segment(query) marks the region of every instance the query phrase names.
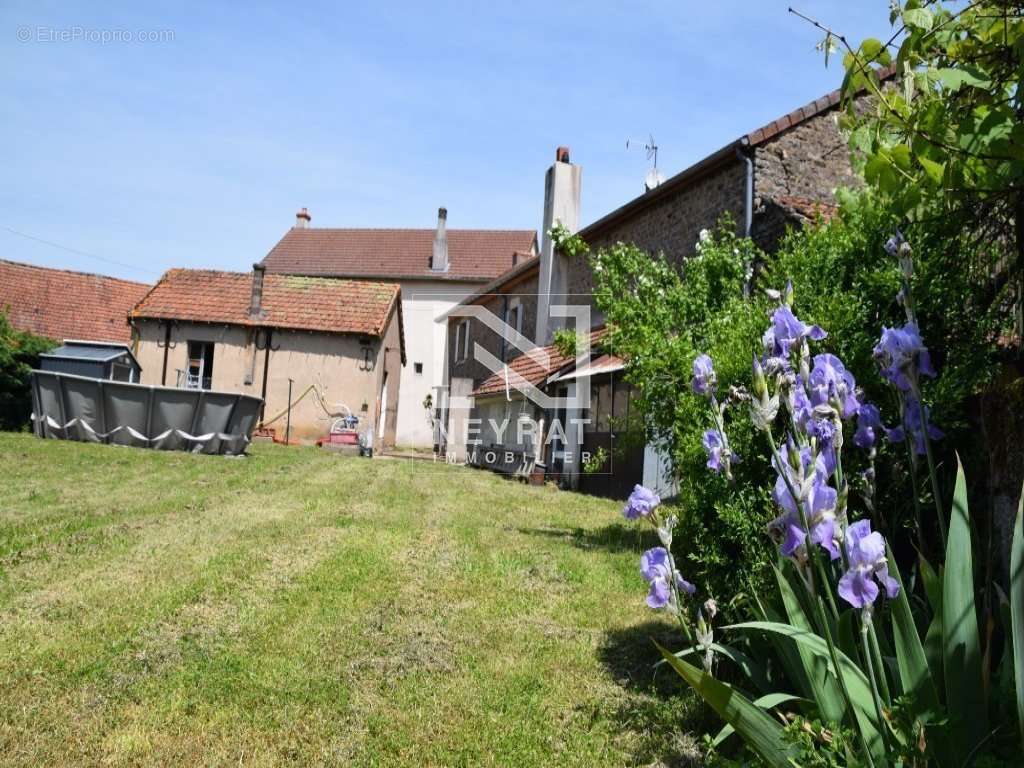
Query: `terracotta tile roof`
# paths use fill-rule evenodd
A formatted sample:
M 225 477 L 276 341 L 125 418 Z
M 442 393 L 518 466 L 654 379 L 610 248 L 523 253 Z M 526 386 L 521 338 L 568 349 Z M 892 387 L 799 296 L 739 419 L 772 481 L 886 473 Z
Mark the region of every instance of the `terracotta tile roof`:
M 517 357 L 508 362 L 508 377 L 509 385 L 514 391 L 517 382 L 520 378 L 535 386 L 540 384 L 551 375 L 574 362 L 575 358 L 562 356 L 552 344 Z M 505 370 L 491 374 L 472 393 L 473 397 L 502 393 L 506 391 L 506 381 Z M 590 341 L 593 346 L 605 335 L 605 329 L 601 327 L 590 332 Z
M 435 229 L 369 229 L 291 228 L 262 261 L 268 272 L 343 277 L 365 277 L 381 279 L 421 278 L 439 280 L 485 282 L 508 270 L 526 254 L 536 254 L 536 233 L 531 230 L 478 230 L 448 229 L 447 234 L 450 269 L 442 274 L 430 269 Z
M 59 341 L 65 339 L 129 342 L 131 334 L 127 319 L 128 313 L 151 286 L 146 284 L 93 274 L 41 267 L 4 260 L 0 260 L 0 310 L 7 309 L 13 327 Z
M 261 318 L 252 318 L 249 313 L 252 290 L 252 274 L 208 270 L 172 269 L 167 272 L 130 313 L 135 318 L 175 319 L 210 323 L 269 327 L 337 333 L 355 333 L 379 336 L 385 332 L 392 313 L 400 302 L 400 288 L 397 284 L 368 281 L 266 274 L 264 281 Z
M 771 199 L 787 213 L 792 216 L 814 222 L 819 216 L 825 221 L 829 221 L 838 214 L 839 207 L 835 203 L 816 200 L 799 196 L 781 195 Z
M 768 141 L 784 131 L 827 111 L 838 105 L 841 99 L 841 92 L 837 89 L 745 135 L 740 139 L 750 146 L 756 146 Z M 887 81 L 896 75 L 896 65 L 894 64 L 877 70 L 879 81 Z

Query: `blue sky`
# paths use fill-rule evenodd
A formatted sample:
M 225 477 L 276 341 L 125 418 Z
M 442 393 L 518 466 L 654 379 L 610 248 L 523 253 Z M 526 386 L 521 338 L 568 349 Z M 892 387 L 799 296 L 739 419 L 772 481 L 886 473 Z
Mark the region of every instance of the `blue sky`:
M 292 224 L 297 207 L 308 206 L 315 226 L 431 227 L 439 205 L 448 206 L 450 227 L 539 228 L 544 174 L 559 144 L 571 146 L 573 161 L 583 166 L 583 223 L 592 221 L 639 194 L 648 163 L 642 150 L 624 146 L 653 134 L 660 146 L 659 169 L 670 176 L 737 137 L 835 88 L 842 74 L 837 60 L 826 70 L 814 46 L 822 35 L 786 12 L 790 3 L 857 39 L 889 30 L 887 0 L 758 0 L 649 2 L 381 3 L 50 3 L 5 1 L 0 9 L 0 67 L 3 71 L 0 131 L 0 258 L 148 280 L 175 266 L 248 270 Z M 154 42 L 57 39 L 78 29 L 92 37 L 104 30 L 170 31 L 172 38 Z M 108 260 L 100 261 L 13 234 L 10 229 Z

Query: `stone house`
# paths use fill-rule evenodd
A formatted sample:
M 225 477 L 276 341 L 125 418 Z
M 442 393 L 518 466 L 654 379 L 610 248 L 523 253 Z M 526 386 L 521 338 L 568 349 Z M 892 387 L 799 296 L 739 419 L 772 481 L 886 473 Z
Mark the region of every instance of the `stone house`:
M 261 420 L 282 435 L 291 391 L 291 438 L 309 442 L 327 434 L 334 420 L 350 412 L 359 419 L 359 430 L 373 429 L 376 445 L 394 445 L 402 369 L 406 359 L 400 287 L 393 283 L 266 274 L 258 264 L 251 274 L 205 270 L 170 269 L 128 314 L 144 384 L 239 392 L 264 398 Z
M 295 223 L 260 263 L 268 273 L 378 281 L 400 285 L 409 364 L 401 370 L 402 383 L 398 407 L 396 441 L 400 447 L 431 448 L 434 444 L 433 429 L 425 402 L 435 402 L 444 379 L 445 326 L 437 324 L 435 319 L 497 276 L 536 258 L 538 241 L 534 230 L 498 230 L 448 229 L 446 209 L 440 208 L 434 229 L 310 228 L 311 217 L 306 209 L 299 210 Z
M 448 455 L 470 455 L 466 427 L 482 414 L 489 399 L 495 398 L 495 376 L 504 381 L 501 391 L 516 368 L 515 359 L 532 345 L 549 345 L 556 330 L 574 323 L 549 311 L 552 306 L 580 304 L 590 307 L 590 331 L 604 323 L 592 299 L 593 278 L 586 260 L 568 258 L 556 252 L 547 232 L 556 221 L 579 234 L 594 249 L 626 241 L 680 263 L 693 254 L 701 230 L 713 228 L 723 214 L 730 213 L 740 235 L 748 235 L 767 252 L 775 248 L 785 229 L 835 212 L 835 189 L 860 183 L 852 168 L 847 144 L 838 127 L 840 97 L 837 90 L 734 140 L 712 154 L 581 229 L 579 225 L 581 169 L 570 161 L 568 148 L 559 148 L 546 176 L 540 258 L 510 270 L 471 295 L 448 313 L 447 396 L 440 412 Z M 609 409 L 630 396 L 619 392 L 614 372 L 596 364 L 601 350 L 594 349 L 582 368 L 595 367 L 590 412 L 586 415 L 595 425 L 609 422 Z M 624 476 L 605 486 L 618 492 L 638 481 L 668 491 L 657 451 L 648 446 L 619 465 Z M 587 370 L 580 369 L 570 382 L 562 360 L 553 357 L 550 367 L 534 377 L 540 386 L 581 387 L 589 380 Z M 566 485 L 580 486 L 583 452 L 576 450 L 559 472 Z M 480 311 L 507 320 L 519 329 L 521 344 L 511 344 L 510 333 L 482 320 Z M 549 445 L 532 458 L 549 469 L 557 463 Z M 502 366 L 485 365 L 472 352 L 479 349 L 489 351 Z M 566 437 L 575 446 L 584 445 L 587 426 Z M 615 442 L 615 429 L 607 429 L 609 445 Z M 523 445 L 509 444 L 513 450 L 523 450 Z

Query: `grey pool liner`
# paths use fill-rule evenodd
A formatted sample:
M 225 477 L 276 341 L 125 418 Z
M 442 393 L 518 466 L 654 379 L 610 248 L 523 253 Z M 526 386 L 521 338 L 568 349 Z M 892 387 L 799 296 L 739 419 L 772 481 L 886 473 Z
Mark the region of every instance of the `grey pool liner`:
M 65 439 L 227 455 L 244 453 L 258 421 L 262 399 L 246 394 L 152 386 L 37 370 L 32 370 L 33 429 L 40 438 Z

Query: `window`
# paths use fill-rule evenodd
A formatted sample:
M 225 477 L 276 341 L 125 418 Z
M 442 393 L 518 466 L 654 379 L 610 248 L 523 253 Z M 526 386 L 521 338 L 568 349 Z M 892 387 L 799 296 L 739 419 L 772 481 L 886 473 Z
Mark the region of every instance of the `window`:
M 185 382 L 185 387 L 191 389 L 212 389 L 213 362 L 214 356 L 214 346 L 213 342 L 188 341 L 188 365 Z
M 517 335 L 521 335 L 523 322 L 523 308 L 519 298 L 507 299 L 502 320 L 504 324 L 501 333 L 501 359 L 506 362 L 518 355 L 519 348 L 516 343 Z
M 111 368 L 111 372 L 110 379 L 116 381 L 131 382 L 133 369 L 130 365 L 119 362 L 113 362 Z
M 517 299 L 508 307 L 505 321 L 509 328 L 514 328 L 516 332 L 521 333 L 522 329 L 522 308 Z M 508 332 L 511 340 L 511 331 Z
M 415 374 L 422 375 L 423 371 L 423 362 L 414 362 L 414 370 Z
M 456 362 L 467 359 L 469 355 L 470 326 L 468 318 L 460 322 L 456 328 L 455 347 L 454 353 Z

